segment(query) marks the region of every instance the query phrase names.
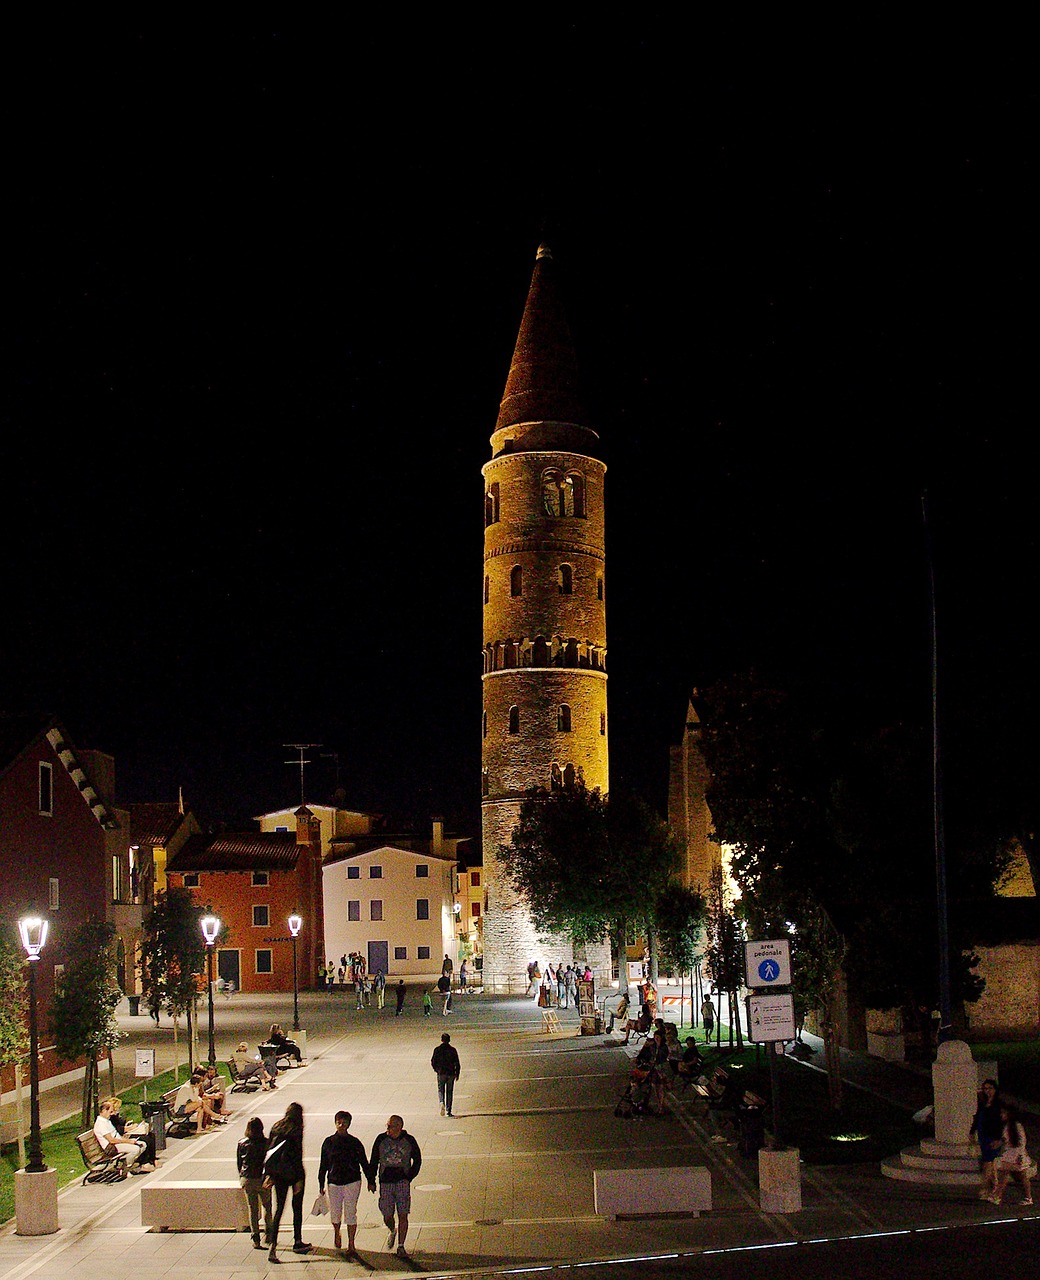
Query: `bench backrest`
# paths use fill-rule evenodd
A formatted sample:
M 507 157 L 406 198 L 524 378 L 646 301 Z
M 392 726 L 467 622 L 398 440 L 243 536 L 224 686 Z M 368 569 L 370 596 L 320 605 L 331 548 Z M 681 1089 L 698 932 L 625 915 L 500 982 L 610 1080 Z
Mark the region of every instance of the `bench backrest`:
M 103 1148 L 99 1140 L 93 1130 L 89 1130 L 77 1136 L 76 1140 L 86 1167 L 90 1169 L 97 1164 L 113 1158 L 119 1153 L 108 1147 Z

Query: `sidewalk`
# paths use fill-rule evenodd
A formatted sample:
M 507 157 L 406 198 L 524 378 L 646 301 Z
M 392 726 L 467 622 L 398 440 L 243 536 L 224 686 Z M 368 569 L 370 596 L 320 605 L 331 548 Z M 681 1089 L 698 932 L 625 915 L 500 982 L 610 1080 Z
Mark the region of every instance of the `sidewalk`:
M 70 1186 L 60 1197 L 61 1230 L 54 1237 L 19 1239 L 11 1224 L 0 1232 L 0 1280 L 95 1280 L 99 1273 L 132 1274 L 136 1280 L 219 1280 L 268 1272 L 266 1252 L 252 1250 L 247 1233 L 150 1233 L 138 1225 L 141 1184 L 173 1179 L 234 1180 L 234 1148 L 249 1115 L 260 1115 L 268 1128 L 291 1100 L 302 1103 L 306 1117 L 307 1210 L 314 1199 L 318 1150 L 341 1106 L 354 1113 L 352 1131 L 369 1147 L 391 1112 L 399 1112 L 423 1148 L 423 1167 L 415 1183 L 408 1246 L 414 1270 L 445 1275 L 548 1263 L 677 1253 L 1019 1216 L 1017 1209 L 1000 1212 L 961 1190 L 921 1187 L 884 1180 L 877 1166 L 803 1169 L 803 1211 L 792 1215 L 763 1214 L 757 1205 L 757 1162 L 743 1160 L 715 1117 L 693 1100 L 678 1101 L 672 1118 L 622 1121 L 613 1117 L 614 1104 L 627 1083 L 630 1060 L 617 1041 L 579 1037 L 575 1011 L 559 1011 L 565 1034 L 547 1038 L 534 1003 L 514 998 L 456 997 L 455 1015 L 424 1019 L 413 995 L 400 1020 L 391 1008 L 356 1012 L 342 1000 L 308 995 L 300 1017 L 309 1032 L 310 1065 L 284 1075 L 278 1094 L 233 1095 L 236 1114 L 226 1130 L 170 1145 L 157 1173 L 111 1186 Z M 699 1218 L 611 1222 L 594 1214 L 592 1170 L 692 1165 L 711 1169 L 714 1208 Z M 362 1191 L 357 1239 L 365 1264 L 348 1263 L 332 1250 L 329 1220 L 304 1217 L 304 1236 L 316 1249 L 305 1258 L 288 1252 L 292 1227 L 283 1221 L 283 1263 L 334 1278 L 400 1272 L 405 1263 L 385 1251 L 385 1233 L 373 1197 Z M 262 1000 L 238 996 L 218 1010 L 218 1057 L 285 1017 L 285 997 Z M 446 1028 L 463 1059 L 454 1119 L 440 1118 L 429 1056 Z M 131 1076 L 132 1047 L 155 1032 L 144 1024 L 120 1053 L 119 1072 Z

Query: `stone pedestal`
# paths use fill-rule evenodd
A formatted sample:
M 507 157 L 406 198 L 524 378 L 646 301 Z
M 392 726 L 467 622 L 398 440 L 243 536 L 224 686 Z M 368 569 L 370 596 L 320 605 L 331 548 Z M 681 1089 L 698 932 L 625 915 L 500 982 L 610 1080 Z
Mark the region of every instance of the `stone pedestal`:
M 288 1032 L 288 1036 L 299 1046 L 302 1060 L 306 1060 L 308 1056 L 307 1047 L 307 1030 L 304 1030 Z
M 759 1152 L 759 1172 L 760 1206 L 763 1212 L 776 1213 L 789 1213 L 798 1212 L 802 1209 L 799 1150 L 794 1148 L 775 1150 L 762 1148 Z
M 24 1236 L 38 1236 L 56 1233 L 59 1228 L 57 1170 L 50 1168 L 41 1173 L 28 1173 L 22 1168 L 14 1173 L 17 1234 Z
M 934 1114 L 935 1138 L 939 1144 L 960 1145 L 967 1140 L 977 1103 L 977 1068 L 968 1045 L 960 1041 L 947 1041 L 940 1045 L 932 1069 L 935 1110 Z

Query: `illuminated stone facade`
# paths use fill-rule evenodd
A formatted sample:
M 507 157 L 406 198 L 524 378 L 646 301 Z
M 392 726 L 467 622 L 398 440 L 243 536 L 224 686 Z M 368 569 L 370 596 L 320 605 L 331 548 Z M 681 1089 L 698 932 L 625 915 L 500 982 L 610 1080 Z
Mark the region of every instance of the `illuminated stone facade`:
M 587 417 L 579 399 L 573 347 L 557 293 L 551 256 L 544 246 L 539 251 L 496 429 L 491 438 L 492 458 L 483 468 L 485 516 L 483 592 L 482 824 L 486 902 L 484 921 L 484 983 L 492 991 L 524 989 L 528 961 L 572 961 L 570 939 L 539 940 L 526 911 L 504 880 L 497 858 L 498 847 L 508 841 L 525 794 L 583 783 L 590 788 L 608 789 L 608 751 L 604 547 L 604 464 L 595 457 L 598 435 L 583 424 Z
M 709 772 L 700 747 L 701 725 L 692 698 L 688 705 L 682 740 L 670 750 L 668 818 L 670 829 L 680 845 L 682 860 L 682 880 L 686 886 L 706 893 L 712 868 L 720 863 L 723 848 L 712 839 L 713 825 L 707 799 Z

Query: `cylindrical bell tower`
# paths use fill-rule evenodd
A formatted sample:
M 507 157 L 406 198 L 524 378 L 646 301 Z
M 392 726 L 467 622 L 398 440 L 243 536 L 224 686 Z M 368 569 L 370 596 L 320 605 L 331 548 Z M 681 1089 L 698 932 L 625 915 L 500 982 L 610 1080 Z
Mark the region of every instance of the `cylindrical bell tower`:
M 528 962 L 572 961 L 569 938 L 540 942 L 522 901 L 512 891 L 496 858 L 499 846 L 508 842 L 523 799 L 533 790 L 549 791 L 582 783 L 590 789 L 608 790 L 608 751 L 604 545 L 604 464 L 595 457 L 597 442 L 579 398 L 573 346 L 558 297 L 551 254 L 543 244 L 539 251 L 496 428 L 491 438 L 492 458 L 484 467 L 482 819 L 486 898 L 483 970 L 485 988 L 503 991 L 524 989 Z

